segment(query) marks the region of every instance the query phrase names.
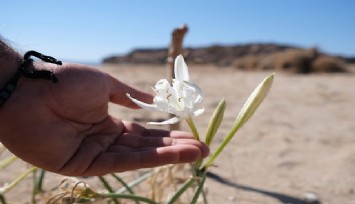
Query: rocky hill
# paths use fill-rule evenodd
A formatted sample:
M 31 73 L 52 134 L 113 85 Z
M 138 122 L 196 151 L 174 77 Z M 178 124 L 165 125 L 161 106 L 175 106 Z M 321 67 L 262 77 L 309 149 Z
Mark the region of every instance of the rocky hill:
M 274 44 L 246 44 L 244 45 L 227 45 L 229 46 L 221 45 L 216 45 L 207 47 L 195 48 L 185 48 L 183 54 L 186 60 L 192 63 L 205 63 L 219 65 L 224 66 L 231 65 L 235 59 L 248 55 L 265 54 L 277 52 L 292 48 L 297 48 L 294 46 Z M 103 63 L 114 63 L 137 64 L 162 64 L 166 62 L 168 50 L 167 48 L 159 48 L 157 49 L 136 49 L 126 55 L 120 56 L 111 56 L 103 59 Z
M 201 64 L 212 64 L 218 66 L 233 66 L 239 69 L 248 70 L 280 69 L 291 72 L 307 73 L 312 72 L 342 72 L 347 70 L 345 64 L 350 63 L 355 63 L 355 57 L 349 58 L 338 56 L 333 56 L 323 53 L 315 48 L 303 48 L 290 45 L 286 45 L 271 43 L 256 43 L 254 44 L 230 45 L 216 45 L 207 47 L 193 48 L 185 48 L 183 54 L 186 60 L 190 64 L 194 63 Z M 126 55 L 120 56 L 113 56 L 103 59 L 103 63 L 130 64 L 165 64 L 166 62 L 168 50 L 167 48 L 161 48 L 157 49 L 136 49 Z

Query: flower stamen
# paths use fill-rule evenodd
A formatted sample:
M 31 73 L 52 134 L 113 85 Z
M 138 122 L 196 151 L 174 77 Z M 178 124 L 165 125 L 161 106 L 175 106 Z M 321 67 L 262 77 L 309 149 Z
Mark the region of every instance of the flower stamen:
M 167 97 L 167 100 L 170 101 L 169 99 L 172 95 L 173 94 L 169 94 Z

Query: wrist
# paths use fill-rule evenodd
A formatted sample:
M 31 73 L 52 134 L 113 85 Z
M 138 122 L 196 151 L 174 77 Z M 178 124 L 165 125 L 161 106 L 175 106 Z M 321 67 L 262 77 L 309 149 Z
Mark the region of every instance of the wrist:
M 21 64 L 22 58 L 19 54 L 18 56 L 0 56 L 0 89 L 13 77 L 19 68 Z
M 24 56 L 22 61 L 18 57 L 10 58 L 6 58 L 2 57 L 2 63 L 0 62 L 4 67 L 3 74 L 3 79 L 0 79 L 3 84 L 0 90 L 0 107 L 2 107 L 12 94 L 17 86 L 19 80 L 21 76 L 28 78 L 37 79 L 45 79 L 50 80 L 54 83 L 59 82 L 53 71 L 44 70 L 40 70 L 30 69 L 33 65 L 33 61 L 30 56 L 33 56 L 38 58 L 45 62 L 54 63 L 52 64 L 62 65 L 62 62 L 50 56 L 47 56 L 35 51 L 31 50 L 31 51 L 26 52 Z M 6 80 L 10 74 L 12 77 Z M 16 67 L 14 69 L 14 65 L 17 65 Z M 20 62 L 20 65 L 17 64 Z

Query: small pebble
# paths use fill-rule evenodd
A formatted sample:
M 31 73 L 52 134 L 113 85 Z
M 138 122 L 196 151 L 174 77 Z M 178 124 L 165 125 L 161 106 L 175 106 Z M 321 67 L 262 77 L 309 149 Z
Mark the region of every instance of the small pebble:
M 228 199 L 229 202 L 235 202 L 236 201 L 236 197 L 234 196 L 229 196 Z
M 313 192 L 305 192 L 303 195 L 303 196 L 305 203 L 310 204 L 321 204 L 320 200 L 317 194 Z

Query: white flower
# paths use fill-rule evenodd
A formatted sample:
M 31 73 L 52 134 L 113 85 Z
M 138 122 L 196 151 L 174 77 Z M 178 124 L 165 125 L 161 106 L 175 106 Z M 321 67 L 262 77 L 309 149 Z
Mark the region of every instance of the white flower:
M 156 122 L 151 122 L 148 124 L 159 124 L 157 125 L 173 124 L 178 122 L 182 119 L 189 119 L 195 116 L 201 115 L 204 111 L 202 103 L 203 98 L 202 95 L 202 90 L 196 85 L 189 81 L 189 77 L 188 68 L 182 56 L 180 54 L 175 61 L 174 69 L 175 79 L 174 78 L 171 86 L 167 79 L 162 79 L 158 81 L 153 89 L 156 94 L 153 104 L 148 104 L 133 98 L 128 94 L 127 95 L 134 103 L 141 107 L 145 109 L 157 110 L 167 112 L 177 116 L 167 120 L 160 123 Z

